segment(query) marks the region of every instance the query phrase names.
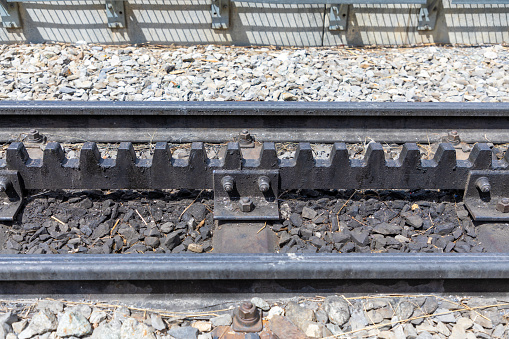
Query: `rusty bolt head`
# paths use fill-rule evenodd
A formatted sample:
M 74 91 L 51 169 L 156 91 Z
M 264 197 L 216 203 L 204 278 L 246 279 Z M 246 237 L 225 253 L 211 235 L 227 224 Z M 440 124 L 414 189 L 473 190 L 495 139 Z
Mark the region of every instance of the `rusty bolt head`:
M 247 148 L 254 147 L 254 140 L 248 130 L 243 130 L 239 135 L 239 145 L 242 147 Z
M 242 212 L 249 212 L 252 210 L 253 206 L 253 204 L 250 198 L 248 197 L 242 197 L 239 202 L 240 208 Z
M 257 311 L 255 306 L 250 302 L 243 302 L 239 307 L 239 317 L 243 320 L 252 320 L 256 319 Z
M 38 130 L 34 129 L 32 129 L 28 134 L 28 142 L 33 143 L 40 143 L 44 142 L 44 137 Z
M 508 213 L 509 211 L 509 198 L 503 198 L 499 200 L 496 206 L 496 209 L 501 212 L 504 213 Z
M 461 142 L 460 137 L 458 131 L 454 130 L 450 130 L 452 131 L 449 131 L 447 137 L 446 136 L 446 141 L 456 145 L 460 143 Z

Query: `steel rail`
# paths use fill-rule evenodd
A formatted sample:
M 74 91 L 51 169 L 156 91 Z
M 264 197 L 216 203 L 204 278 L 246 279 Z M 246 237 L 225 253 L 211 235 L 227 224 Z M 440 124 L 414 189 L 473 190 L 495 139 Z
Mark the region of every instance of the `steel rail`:
M 375 279 L 509 279 L 509 253 L 453 254 L 417 254 L 410 253 L 392 254 L 309 254 L 290 253 L 290 254 L 137 254 L 111 255 L 0 255 L 0 281 L 121 280 L 202 280 L 217 279 L 221 280 L 302 279 Z
M 86 141 L 107 142 L 156 142 L 160 141 L 175 142 L 222 142 L 234 139 L 242 129 L 248 129 L 259 141 L 290 142 L 306 141 L 311 142 L 365 142 L 366 138 L 388 143 L 419 142 L 433 142 L 452 129 L 458 130 L 464 142 L 489 142 L 500 143 L 509 142 L 509 103 L 393 103 L 389 102 L 375 103 L 317 102 L 64 102 L 0 101 L 0 142 L 17 141 L 32 128 L 38 129 L 52 141 L 63 142 L 82 142 Z

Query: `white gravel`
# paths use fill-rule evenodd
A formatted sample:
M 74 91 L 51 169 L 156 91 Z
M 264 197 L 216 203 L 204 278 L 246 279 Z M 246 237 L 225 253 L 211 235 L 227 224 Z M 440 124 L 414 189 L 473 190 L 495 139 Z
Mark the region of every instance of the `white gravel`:
M 248 48 L 217 46 L 169 47 L 122 47 L 83 45 L 40 44 L 36 45 L 0 45 L 0 99 L 9 100 L 177 100 L 181 101 L 224 100 L 382 101 L 473 101 L 492 102 L 509 100 L 508 48 L 500 45 L 474 48 L 438 47 L 357 49 L 349 48 L 310 48 L 302 49 Z

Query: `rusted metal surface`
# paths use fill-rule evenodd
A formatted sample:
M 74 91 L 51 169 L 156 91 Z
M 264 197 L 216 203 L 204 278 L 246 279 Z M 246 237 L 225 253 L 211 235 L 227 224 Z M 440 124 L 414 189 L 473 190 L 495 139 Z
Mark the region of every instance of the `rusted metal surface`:
M 247 301 L 242 303 L 235 309 L 233 318 L 232 329 L 237 332 L 260 332 L 263 328 L 263 326 L 260 312 L 258 308 L 250 302 Z
M 277 237 L 273 231 L 268 227 L 265 222 L 226 222 L 218 221 L 214 231 L 213 242 L 214 253 L 274 253 L 277 246 Z
M 284 317 L 279 315 L 274 315 L 268 323 L 268 328 L 279 338 L 305 339 L 308 338 L 303 331 L 291 322 Z
M 291 337 L 279 337 L 275 336 L 272 332 L 264 328 L 261 332 L 257 333 L 249 332 L 237 332 L 233 330 L 230 326 L 217 326 L 211 333 L 213 339 L 284 339 Z

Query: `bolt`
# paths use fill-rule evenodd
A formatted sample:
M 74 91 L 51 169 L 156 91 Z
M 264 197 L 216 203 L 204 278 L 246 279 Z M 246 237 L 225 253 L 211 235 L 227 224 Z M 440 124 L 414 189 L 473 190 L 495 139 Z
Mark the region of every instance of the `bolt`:
M 28 142 L 35 143 L 42 143 L 44 140 L 44 136 L 41 134 L 40 134 L 38 130 L 34 129 L 32 129 L 28 134 Z
M 241 303 L 238 308 L 234 311 L 234 315 L 232 327 L 233 330 L 239 332 L 258 332 L 262 331 L 263 327 L 261 320 L 261 315 L 259 309 L 249 301 Z M 246 338 L 248 337 L 246 334 Z
M 113 8 L 112 4 L 108 4 L 107 7 L 108 9 L 112 9 Z
M 232 192 L 234 188 L 234 181 L 233 177 L 229 176 L 224 176 L 221 181 L 223 188 L 226 192 Z
M 239 307 L 239 315 L 240 319 L 250 321 L 248 320 L 253 320 L 257 318 L 256 315 L 257 315 L 256 308 L 251 302 L 247 301 L 248 302 L 243 302 Z
M 499 200 L 496 206 L 496 209 L 501 212 L 504 213 L 508 213 L 509 211 L 509 198 L 503 198 Z
M 252 210 L 253 206 L 253 204 L 250 198 L 248 197 L 242 197 L 239 202 L 240 208 L 242 212 L 249 212 Z
M 479 177 L 475 182 L 476 187 L 481 191 L 481 192 L 486 193 L 490 192 L 491 188 L 491 186 L 487 177 Z
M 270 186 L 270 181 L 268 177 L 266 176 L 261 176 L 260 178 L 259 176 L 258 182 L 259 190 L 262 192 L 266 192 L 269 190 Z
M 455 145 L 459 144 L 461 142 L 458 131 L 454 130 L 452 130 L 448 132 L 446 139 L 446 141 Z
M 243 130 L 239 135 L 239 145 L 242 147 L 254 147 L 254 140 L 248 130 Z

